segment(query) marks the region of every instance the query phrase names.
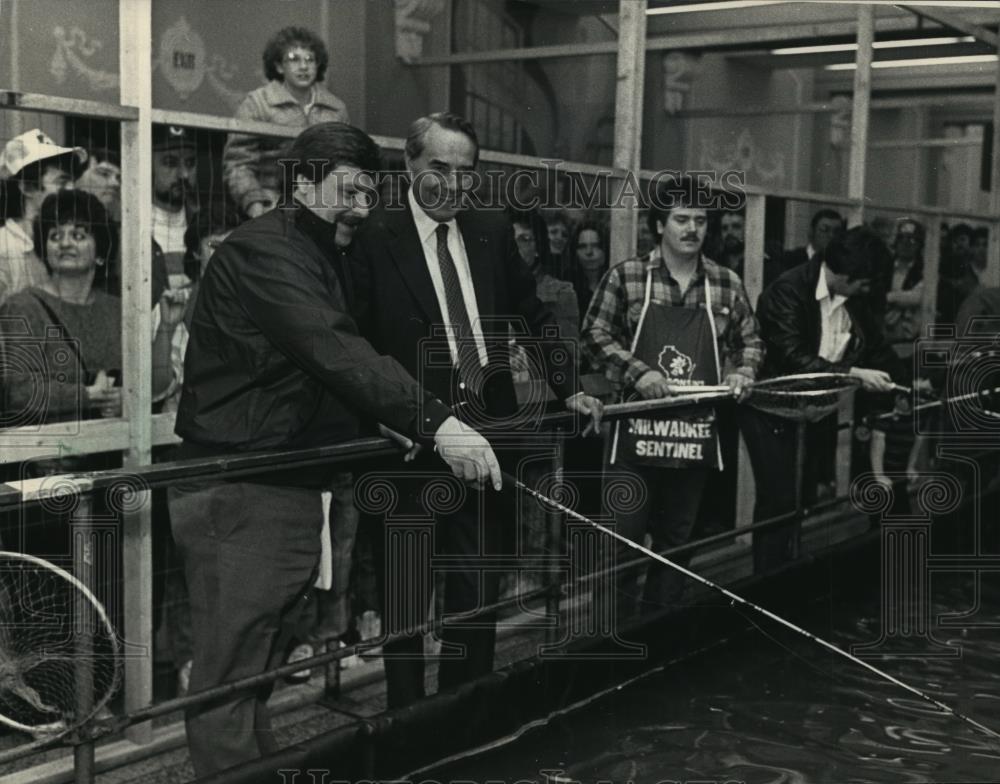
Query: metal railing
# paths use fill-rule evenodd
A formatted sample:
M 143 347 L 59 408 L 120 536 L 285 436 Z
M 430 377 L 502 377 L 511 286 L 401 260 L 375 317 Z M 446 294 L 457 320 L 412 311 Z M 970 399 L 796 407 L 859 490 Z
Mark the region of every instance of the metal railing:
M 86 498 L 101 490 L 116 489 L 130 494 L 132 507 L 148 502 L 150 491 L 184 481 L 221 481 L 258 476 L 264 471 L 350 464 L 400 455 L 397 443 L 378 436 L 317 448 L 228 455 L 149 465 L 125 472 L 110 471 L 54 476 L 46 480 L 27 483 L 24 493 L 7 488 L 0 493 L 0 513 L 53 498 L 66 499 L 67 495 L 78 494 Z M 124 715 L 98 722 L 67 739 L 52 742 L 38 741 L 0 753 L 0 763 L 6 763 L 36 754 L 45 747 L 68 742 L 73 746 L 76 782 L 93 782 L 95 773 L 95 745 L 101 738 L 201 703 L 275 681 L 291 673 L 314 666 L 325 665 L 414 633 L 437 630 L 450 621 L 437 620 L 396 635 L 324 653 L 307 660 L 278 668 L 176 699 L 127 709 Z M 725 543 L 745 534 L 802 521 L 804 515 L 839 509 L 849 514 L 844 498 L 835 498 L 806 510 L 804 506 L 772 519 L 720 533 L 668 550 L 666 555 L 680 555 Z M 457 622 L 516 606 L 535 599 L 545 599 L 549 628 L 555 630 L 560 598 L 567 584 L 559 570 L 549 570 L 545 586 L 524 594 L 517 594 L 452 621 Z M 576 577 L 575 582 L 599 580 L 621 570 L 640 566 L 646 561 L 641 557 Z M 71 524 L 78 539 L 86 539 L 90 528 L 90 504 L 78 504 Z M 563 551 L 561 515 L 555 511 L 553 525 L 549 525 L 545 552 L 556 553 Z M 76 547 L 73 554 L 73 573 L 86 578 L 93 570 L 88 550 Z M 566 414 L 553 414 L 542 418 L 545 427 L 568 425 Z M 561 450 L 556 449 L 553 468 L 556 473 L 561 465 Z M 556 440 L 568 434 L 566 430 L 552 433 Z M 539 566 L 546 566 L 546 557 L 539 557 Z M 530 567 L 530 559 L 519 559 Z

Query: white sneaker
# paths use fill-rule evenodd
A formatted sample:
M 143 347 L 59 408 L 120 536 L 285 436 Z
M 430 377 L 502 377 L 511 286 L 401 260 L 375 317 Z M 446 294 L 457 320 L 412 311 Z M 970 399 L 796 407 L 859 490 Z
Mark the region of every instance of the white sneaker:
M 177 675 L 177 696 L 180 697 L 187 695 L 189 691 L 191 675 L 193 664 L 193 660 L 188 660 L 179 668 Z
M 382 623 L 381 618 L 378 612 L 373 610 L 366 610 L 357 621 L 359 635 L 362 640 L 367 640 L 380 638 L 382 634 Z
M 311 658 L 315 655 L 314 650 L 312 645 L 308 643 L 301 643 L 295 647 L 289 655 L 286 662 L 288 664 L 293 664 Z M 311 669 L 304 669 L 285 677 L 286 682 L 298 684 L 307 682 L 311 676 Z
M 380 614 L 376 611 L 372 610 L 367 610 L 357 620 L 357 627 L 359 635 L 362 641 L 377 639 L 382 638 L 382 623 Z M 381 654 L 381 647 L 367 648 L 361 653 L 362 658 L 377 656 Z
M 353 654 L 353 655 L 343 658 L 340 661 L 342 669 L 351 669 L 362 665 L 362 661 L 357 654 Z M 346 647 L 346 645 L 343 641 L 339 641 L 339 648 L 342 649 Z

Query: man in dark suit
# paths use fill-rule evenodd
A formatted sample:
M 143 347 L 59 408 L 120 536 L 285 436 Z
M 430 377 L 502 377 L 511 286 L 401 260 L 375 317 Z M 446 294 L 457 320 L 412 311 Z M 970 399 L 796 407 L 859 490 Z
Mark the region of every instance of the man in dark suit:
M 866 393 L 884 393 L 893 391 L 893 376 L 899 376 L 899 362 L 884 334 L 882 323 L 865 303 L 875 274 L 888 260 L 889 251 L 874 232 L 865 227 L 857 227 L 831 242 L 808 262 L 784 273 L 759 299 L 757 315 L 766 347 L 764 378 L 797 373 L 843 373 L 857 377 Z M 747 410 L 742 423 L 758 487 L 757 519 L 765 519 L 789 511 L 795 507 L 795 429 L 790 422 Z M 836 419 L 833 415 L 808 427 L 804 487 L 805 503 L 813 502 L 810 492 L 833 458 L 836 439 Z M 755 533 L 755 560 L 758 570 L 773 567 L 785 560 L 793 529 L 779 528 Z
M 441 112 L 413 122 L 404 153 L 412 187 L 371 217 L 352 246 L 359 326 L 372 345 L 394 358 L 495 443 L 531 429 L 531 420 L 519 409 L 510 370 L 509 349 L 510 330 L 537 338 L 549 385 L 566 407 L 599 421 L 601 402 L 577 391 L 573 350 L 566 351 L 566 338 L 551 340 L 556 317 L 536 298 L 534 277 L 520 257 L 509 221 L 501 211 L 463 209 L 479 149 L 474 128 L 462 117 Z M 501 495 L 470 493 L 447 510 L 418 508 L 417 514 L 434 516 L 434 551 L 449 557 L 444 596 L 445 617 L 490 604 L 498 599 L 499 573 L 481 569 L 481 554 L 498 553 L 513 526 L 515 511 L 513 491 Z M 496 627 L 493 615 L 445 627 L 439 685 L 443 689 L 492 671 Z M 426 601 L 433 578 L 427 552 L 386 573 L 385 556 L 377 556 L 383 593 L 413 602 L 410 607 L 386 606 L 386 633 L 403 631 L 407 623 L 426 615 Z M 384 648 L 389 707 L 405 706 L 424 695 L 422 639 L 415 635 Z M 401 508 L 411 508 L 422 490 L 440 469 L 419 455 L 392 478 Z M 507 471 L 516 468 L 507 449 Z M 404 572 L 410 576 L 406 584 L 397 584 Z
M 816 255 L 824 251 L 833 239 L 843 234 L 845 227 L 844 218 L 833 209 L 821 209 L 814 214 L 811 220 L 807 246 L 792 249 L 785 253 L 782 259 L 783 271 L 793 269 L 814 259 Z

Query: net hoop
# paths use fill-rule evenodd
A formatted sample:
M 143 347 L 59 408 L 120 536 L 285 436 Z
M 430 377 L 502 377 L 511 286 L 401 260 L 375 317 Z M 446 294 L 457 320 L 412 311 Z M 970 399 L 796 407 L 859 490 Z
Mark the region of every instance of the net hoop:
M 844 373 L 807 373 L 781 376 L 756 382 L 750 388 L 750 394 L 745 402 L 752 407 L 774 416 L 800 422 L 813 422 L 828 416 L 838 409 L 843 396 L 858 389 L 861 385 L 860 379 Z
M 0 710 L 0 724 L 36 736 L 41 735 L 50 740 L 68 733 L 87 722 L 103 708 L 117 691 L 120 679 L 120 671 L 121 649 L 117 634 L 102 604 L 87 586 L 72 574 L 64 569 L 44 559 L 28 554 L 0 550 L 0 574 L 9 567 L 9 563 L 22 564 L 30 564 L 43 571 L 53 573 L 69 584 L 72 590 L 82 596 L 96 616 L 100 628 L 104 633 L 105 644 L 111 648 L 110 654 L 113 658 L 113 671 L 111 681 L 101 695 L 95 695 L 87 715 L 74 717 L 72 722 L 61 721 L 45 724 L 26 724 L 13 719 Z

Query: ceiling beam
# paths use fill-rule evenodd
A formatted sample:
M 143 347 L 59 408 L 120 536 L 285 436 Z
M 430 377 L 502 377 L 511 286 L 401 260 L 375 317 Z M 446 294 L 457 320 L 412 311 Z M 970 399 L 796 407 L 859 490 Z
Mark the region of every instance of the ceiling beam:
M 843 21 L 756 26 L 733 26 L 722 29 L 649 36 L 646 40 L 646 51 L 722 48 L 743 45 L 763 45 L 788 41 L 854 36 L 857 30 L 857 21 Z M 424 57 L 415 60 L 409 65 L 420 66 L 434 66 L 602 55 L 616 55 L 618 50 L 618 41 L 587 42 L 483 51 Z M 895 17 L 876 18 L 875 32 L 913 31 L 914 25 L 911 17 L 900 15 Z
M 995 48 L 1000 47 L 1000 36 L 984 27 L 967 21 L 948 11 L 939 10 L 938 8 L 918 7 L 912 5 L 904 4 L 899 6 L 919 17 L 924 18 L 974 37 L 978 40 Z

